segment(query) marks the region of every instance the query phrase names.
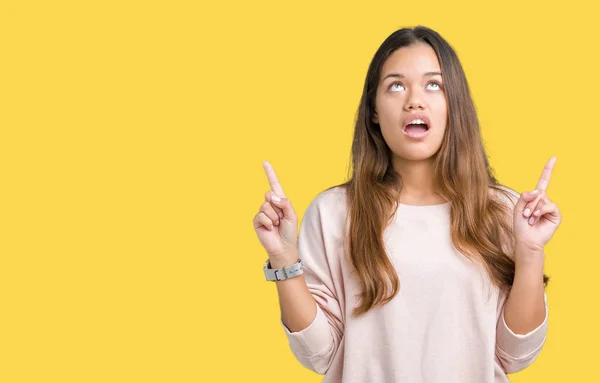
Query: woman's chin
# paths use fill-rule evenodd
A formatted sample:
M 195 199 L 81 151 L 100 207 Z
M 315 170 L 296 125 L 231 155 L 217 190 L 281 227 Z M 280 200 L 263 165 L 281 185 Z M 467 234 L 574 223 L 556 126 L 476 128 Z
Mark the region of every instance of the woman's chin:
M 401 159 L 414 162 L 423 161 L 433 160 L 438 151 L 438 150 L 427 148 L 410 148 L 402 150 L 398 153 L 394 154 Z

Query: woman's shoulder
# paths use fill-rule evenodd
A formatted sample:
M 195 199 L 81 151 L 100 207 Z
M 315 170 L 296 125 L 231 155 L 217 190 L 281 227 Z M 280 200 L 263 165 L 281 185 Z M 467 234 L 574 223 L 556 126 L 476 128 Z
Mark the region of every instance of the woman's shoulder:
M 345 186 L 341 185 L 337 185 L 324 190 L 317 194 L 312 203 L 320 204 L 324 206 L 333 207 L 341 205 L 346 205 L 346 195 L 347 191 Z
M 317 219 L 324 222 L 334 223 L 332 222 L 341 223 L 347 214 L 346 187 L 342 185 L 337 186 L 334 186 L 320 192 L 313 198 L 306 209 L 305 216 L 306 217 L 312 220 Z
M 520 197 L 519 193 L 513 189 L 507 186 L 500 184 L 495 184 L 490 186 L 490 192 L 491 196 L 501 203 L 510 207 L 514 207 Z

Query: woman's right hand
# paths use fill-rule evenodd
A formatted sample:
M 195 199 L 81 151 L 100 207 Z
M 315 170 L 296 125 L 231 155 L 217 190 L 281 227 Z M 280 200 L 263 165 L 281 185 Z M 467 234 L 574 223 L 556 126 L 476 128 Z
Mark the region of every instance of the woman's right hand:
M 273 268 L 278 268 L 278 265 L 285 266 L 289 266 L 297 261 L 298 253 L 297 249 L 298 227 L 298 219 L 291 203 L 286 197 L 275 173 L 269 162 L 265 161 L 263 164 L 271 189 L 265 193 L 265 201 L 260 207 L 259 211 L 254 218 L 254 228 L 261 243 L 265 249 L 271 261 Z

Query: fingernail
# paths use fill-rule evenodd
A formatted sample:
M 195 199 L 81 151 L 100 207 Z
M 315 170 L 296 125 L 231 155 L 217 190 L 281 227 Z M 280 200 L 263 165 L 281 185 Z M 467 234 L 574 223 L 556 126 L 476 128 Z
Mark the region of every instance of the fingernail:
M 281 202 L 281 198 L 275 195 L 272 196 L 272 201 L 277 202 Z
M 541 212 L 539 209 L 534 212 L 534 216 L 539 216 Z
M 284 215 L 283 212 L 279 212 L 278 215 L 280 219 L 283 219 Z
M 532 216 L 528 221 L 529 224 L 532 225 L 533 225 L 534 219 Z
M 525 217 L 529 217 L 530 213 L 531 212 L 529 208 L 526 208 L 524 212 L 523 213 Z
M 275 226 L 279 226 L 279 221 L 278 221 L 274 223 Z
M 530 192 L 531 195 L 534 195 L 538 194 L 539 191 L 537 189 Z

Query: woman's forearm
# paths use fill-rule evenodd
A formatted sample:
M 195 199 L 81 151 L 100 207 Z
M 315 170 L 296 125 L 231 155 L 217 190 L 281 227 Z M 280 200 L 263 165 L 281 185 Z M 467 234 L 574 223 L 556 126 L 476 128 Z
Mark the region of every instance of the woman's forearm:
M 546 315 L 546 310 L 544 298 L 544 285 L 543 281 L 544 265 L 544 252 L 535 252 L 518 246 L 515 250 L 515 259 L 516 267 L 514 281 L 504 309 L 504 316 L 507 326 L 516 334 L 526 334 L 538 327 L 543 323 Z
M 316 303 L 306 284 L 304 274 L 299 276 L 276 282 L 281 313 L 281 320 L 291 332 L 297 332 L 306 328 L 311 324 L 315 317 L 317 312 Z M 272 260 L 271 263 L 272 268 L 278 268 L 291 265 L 294 261 L 284 261 Z M 289 259 L 297 259 L 296 255 L 285 258 Z

